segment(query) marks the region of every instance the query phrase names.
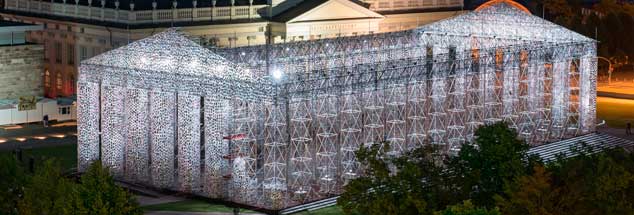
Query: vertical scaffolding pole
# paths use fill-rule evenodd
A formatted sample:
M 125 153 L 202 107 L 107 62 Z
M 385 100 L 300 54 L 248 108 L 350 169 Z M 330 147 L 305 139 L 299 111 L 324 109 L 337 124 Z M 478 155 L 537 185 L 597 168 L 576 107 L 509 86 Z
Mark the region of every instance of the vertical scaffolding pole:
M 570 61 L 568 72 L 568 101 L 567 99 L 568 106 L 568 110 L 566 120 L 567 120 L 566 125 L 565 137 L 573 137 L 578 135 L 580 131 L 580 81 L 580 63 L 581 63 L 579 58 L 575 58 Z
M 359 164 L 355 152 L 358 150 L 362 143 L 361 139 L 362 123 L 362 108 L 358 95 L 353 94 L 353 91 L 349 90 L 342 93 L 341 102 L 340 120 L 341 128 L 341 157 L 341 176 L 345 183 L 352 179 L 357 178 L 359 173 Z
M 495 52 L 487 53 L 487 57 L 483 59 L 486 63 L 485 64 L 485 87 L 485 113 L 485 124 L 492 124 L 501 121 L 501 97 L 501 82 L 499 79 L 503 78 L 503 73 L 498 70 L 498 62 L 501 57 L 500 53 L 496 50 Z
M 102 119 L 101 124 L 102 132 L 102 136 L 107 137 L 102 140 L 101 150 L 102 154 L 102 162 L 103 166 L 108 168 L 113 176 L 117 178 L 123 176 L 124 170 L 125 141 L 125 134 L 126 122 L 125 124 L 124 97 L 120 95 L 125 95 L 125 88 L 118 86 L 112 86 L 103 84 L 101 89 L 102 93 L 101 101 Z
M 204 142 L 204 158 L 203 190 L 204 194 L 211 198 L 224 198 L 225 188 L 223 185 L 223 173 L 228 169 L 228 160 L 223 157 L 229 154 L 229 147 L 223 138 L 228 136 L 227 130 L 230 107 L 230 101 L 221 97 L 211 96 L 206 96 L 204 99 Z
M 407 105 L 407 129 L 408 133 L 407 138 L 407 150 L 411 150 L 423 146 L 427 137 L 426 133 L 427 129 L 425 126 L 426 115 L 425 104 L 427 100 L 426 87 L 426 82 L 424 78 L 419 79 L 411 81 L 408 86 Z M 423 67 L 419 69 L 425 69 Z
M 175 172 L 174 164 L 175 148 L 175 139 L 176 109 L 174 103 L 176 99 L 175 93 L 171 92 L 166 92 L 158 90 L 151 90 L 149 97 L 149 111 L 150 133 L 151 179 L 154 186 L 165 189 L 169 188 L 173 188 Z
M 568 106 L 567 102 L 569 97 L 569 78 L 568 80 L 570 62 L 564 57 L 564 50 L 557 50 L 553 64 L 552 77 L 552 99 L 551 116 L 552 124 L 550 129 L 551 133 L 550 138 L 554 140 L 558 140 L 564 137 L 567 126 L 566 124 L 568 116 Z
M 465 130 L 467 142 L 471 142 L 475 139 L 474 134 L 477 129 L 484 124 L 484 119 L 485 95 L 484 95 L 486 83 L 485 75 L 486 67 L 486 63 L 480 55 L 480 50 L 474 49 L 472 53 L 472 59 L 470 62 L 472 65 L 466 77 L 467 79 L 467 93 L 466 97 L 467 111 L 466 125 Z
M 466 97 L 465 88 L 466 70 L 468 70 L 470 66 L 468 61 L 457 61 L 456 47 L 451 47 L 449 53 L 449 73 L 447 77 L 449 85 L 448 88 L 448 119 L 447 134 L 450 153 L 457 154 L 461 146 L 465 141 L 465 111 L 466 113 L 465 104 L 465 95 Z M 461 55 L 460 59 L 464 59 Z M 460 53 L 460 55 L 464 54 L 466 53 Z
M 129 181 L 141 183 L 145 183 L 149 182 L 149 166 L 150 159 L 149 154 L 148 129 L 148 111 L 148 91 L 143 89 L 128 88 L 125 97 L 126 100 L 125 105 L 126 121 L 128 122 L 126 149 L 125 178 Z
M 287 160 L 288 152 L 286 116 L 283 106 L 276 101 L 274 102 L 265 104 L 266 108 L 266 117 L 264 131 L 264 156 L 263 175 L 264 173 L 263 189 L 267 205 L 274 209 L 280 209 L 286 207 L 287 194 L 287 173 Z
M 322 94 L 317 96 L 316 107 L 316 117 L 317 125 L 316 144 L 317 148 L 316 152 L 317 178 L 319 186 L 319 192 L 324 195 L 336 193 L 335 187 L 337 183 L 337 152 L 338 138 L 336 126 L 336 122 L 338 114 L 338 104 L 336 95 Z
M 536 103 L 539 97 L 536 94 L 536 87 L 535 87 L 537 75 L 537 67 L 532 66 L 528 63 L 532 61 L 531 57 L 527 51 L 521 51 L 519 58 L 519 79 L 518 104 L 519 106 L 518 111 L 519 117 L 517 125 L 518 125 L 518 133 L 527 143 L 531 144 L 535 134 L 534 129 L 535 129 L 534 122 L 535 117 L 537 116 L 535 112 Z
M 580 60 L 580 112 L 581 133 L 587 133 L 594 132 L 596 124 L 596 84 L 597 68 L 596 47 L 596 43 L 588 43 L 583 48 L 583 55 Z
M 290 169 L 290 179 L 289 188 L 292 193 L 293 200 L 302 203 L 308 200 L 308 198 L 312 193 L 311 181 L 313 178 L 313 160 L 314 150 L 312 146 L 313 141 L 312 137 L 311 128 L 312 116 L 311 112 L 312 108 L 312 104 L 310 100 L 298 98 L 291 101 L 290 108 L 291 119 L 290 120 L 290 134 L 291 138 L 290 151 L 291 162 Z
M 179 92 L 177 94 L 178 99 L 177 110 L 178 115 L 177 118 L 177 140 L 178 190 L 184 192 L 194 193 L 200 191 L 200 181 L 201 177 L 200 168 L 200 145 L 201 147 L 200 140 L 200 96 L 190 94 L 186 92 Z
M 386 103 L 386 124 L 387 130 L 385 136 L 390 145 L 390 154 L 395 155 L 399 155 L 408 148 L 405 144 L 406 138 L 406 133 L 405 121 L 406 117 L 405 106 L 407 99 L 407 91 L 405 85 L 399 84 L 395 84 L 385 91 L 389 92 L 385 95 Z
M 91 163 L 100 159 L 100 154 L 99 117 L 100 111 L 99 104 L 100 106 L 99 95 L 99 84 L 91 82 L 78 82 L 78 118 L 77 116 L 78 123 L 78 171 L 83 172 L 87 170 Z
M 256 172 L 257 148 L 256 142 L 257 134 L 256 119 L 258 106 L 239 99 L 234 99 L 233 109 L 233 117 L 234 123 L 229 136 L 225 137 L 230 143 L 230 155 L 226 158 L 229 160 L 230 172 L 226 177 L 230 178 L 231 188 L 230 192 L 232 201 L 247 204 L 249 204 L 256 200 L 253 192 L 257 184 Z
M 518 57 L 516 51 L 511 51 L 507 50 L 506 52 L 502 52 L 502 56 L 503 60 L 502 65 L 498 65 L 502 70 L 502 102 L 503 106 L 502 119 L 508 123 L 509 127 L 518 130 L 517 119 L 518 121 L 518 82 L 519 76 Z
M 539 101 L 538 114 L 537 131 L 538 143 L 544 143 L 550 139 L 550 130 L 552 123 L 551 114 L 552 116 L 552 81 L 553 73 L 552 54 L 549 49 L 545 52 L 537 53 L 544 62 L 539 61 L 535 63 L 538 68 L 539 75 L 538 76 L 538 91 L 541 96 L 538 100 Z

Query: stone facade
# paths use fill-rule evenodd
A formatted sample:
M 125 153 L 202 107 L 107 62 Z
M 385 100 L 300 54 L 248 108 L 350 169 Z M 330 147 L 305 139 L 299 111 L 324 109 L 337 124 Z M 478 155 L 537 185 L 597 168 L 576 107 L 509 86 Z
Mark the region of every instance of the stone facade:
M 44 63 L 43 59 L 44 55 L 44 49 L 42 45 L 37 45 L 25 44 L 27 45 L 0 46 L 0 74 L 3 76 L 0 79 L 0 99 L 16 99 L 22 96 L 43 96 L 43 80 L 42 82 Z

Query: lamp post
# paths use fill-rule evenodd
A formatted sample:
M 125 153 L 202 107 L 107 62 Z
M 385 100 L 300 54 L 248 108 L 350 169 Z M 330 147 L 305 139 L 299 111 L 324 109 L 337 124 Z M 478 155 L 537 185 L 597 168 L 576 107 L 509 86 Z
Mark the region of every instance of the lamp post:
M 604 57 L 598 56 L 596 57 L 599 59 L 601 59 L 607 61 L 609 65 L 608 70 L 608 85 L 612 84 L 611 83 L 611 77 L 613 70 L 612 62 L 608 59 Z

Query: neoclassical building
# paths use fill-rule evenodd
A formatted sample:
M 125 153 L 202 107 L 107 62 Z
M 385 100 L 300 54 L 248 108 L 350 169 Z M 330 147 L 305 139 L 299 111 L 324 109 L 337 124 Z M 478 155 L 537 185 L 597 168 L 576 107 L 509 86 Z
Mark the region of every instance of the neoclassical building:
M 73 96 L 76 92 L 77 69 L 80 61 L 162 31 L 169 27 L 180 27 L 198 42 L 219 47 L 234 47 L 319 39 L 399 31 L 405 30 L 459 14 L 463 5 L 463 1 L 457 0 L 4 0 L 0 14 L 1 19 L 45 25 L 44 30 L 31 32 L 26 38 L 31 42 L 45 45 L 45 67 L 42 73 L 46 97 Z

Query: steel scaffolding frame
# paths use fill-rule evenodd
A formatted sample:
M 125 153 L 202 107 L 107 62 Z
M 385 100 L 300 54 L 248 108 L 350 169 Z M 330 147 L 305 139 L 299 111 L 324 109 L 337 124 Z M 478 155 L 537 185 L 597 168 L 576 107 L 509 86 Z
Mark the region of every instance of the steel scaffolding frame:
M 344 185 L 365 172 L 354 155 L 359 148 L 387 141 L 390 146 L 388 154 L 397 156 L 405 151 L 427 144 L 435 144 L 450 154 L 459 152 L 461 145 L 474 140 L 474 132 L 479 126 L 504 121 L 518 131 L 519 136 L 533 146 L 593 132 L 595 128 L 596 42 L 502 2 L 486 8 L 408 31 L 391 33 L 228 49 L 204 48 L 187 39 L 182 33 L 172 29 L 82 62 L 79 83 L 79 169 L 83 172 L 91 162 L 98 159 L 118 178 L 159 188 L 176 190 L 272 210 L 277 210 L 340 194 Z

